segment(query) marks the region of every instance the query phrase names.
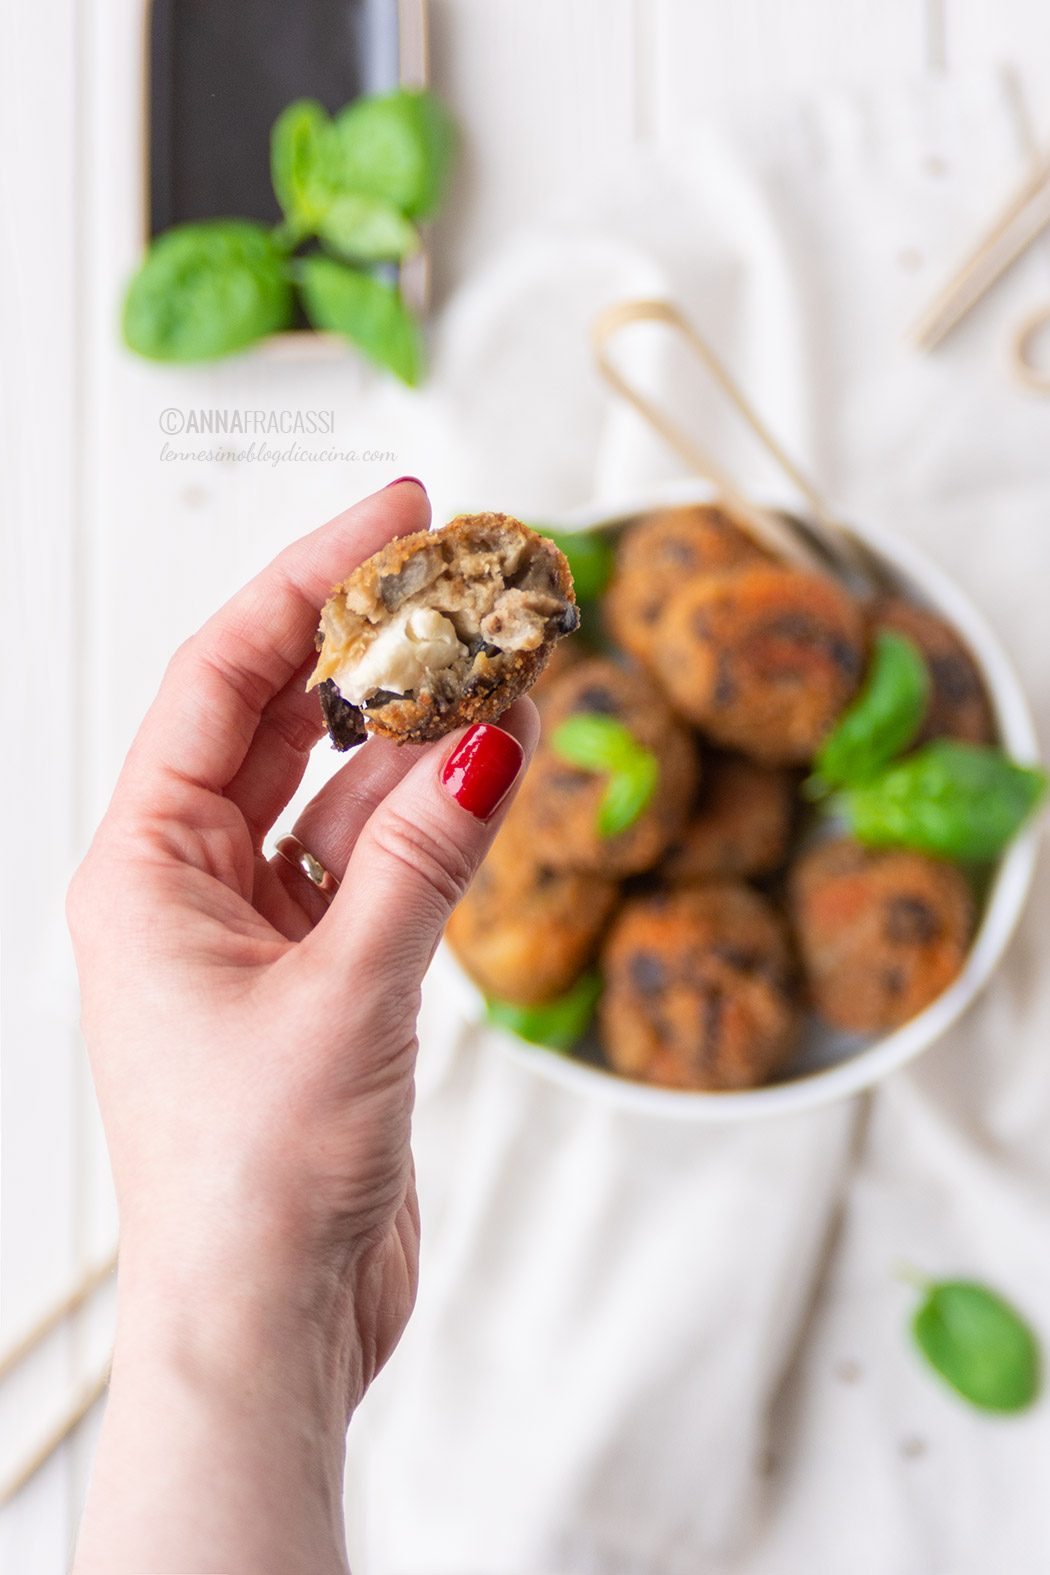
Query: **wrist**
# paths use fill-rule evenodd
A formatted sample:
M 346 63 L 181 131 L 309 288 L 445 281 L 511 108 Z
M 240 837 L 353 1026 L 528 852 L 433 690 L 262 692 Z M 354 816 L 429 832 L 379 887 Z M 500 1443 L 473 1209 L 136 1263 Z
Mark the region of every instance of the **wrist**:
M 101 1503 L 124 1503 L 118 1527 L 88 1506 L 77 1574 L 160 1567 L 184 1569 L 241 1569 L 276 1575 L 292 1569 L 346 1575 L 342 1504 L 346 1425 L 360 1386 L 360 1360 L 345 1316 L 346 1292 L 338 1276 L 304 1275 L 297 1284 L 282 1275 L 250 1275 L 231 1264 L 223 1277 L 176 1257 L 158 1268 L 155 1254 L 123 1244 L 119 1272 L 118 1325 L 109 1400 L 95 1472 L 94 1497 Z M 172 1512 L 172 1505 L 193 1505 L 192 1517 Z M 124 1563 L 113 1559 L 115 1542 L 126 1550 Z
M 366 1386 L 354 1317 L 351 1277 L 344 1262 L 304 1251 L 282 1237 L 246 1232 L 237 1244 L 210 1239 L 207 1232 L 183 1229 L 166 1238 L 122 1233 L 118 1277 L 118 1321 L 115 1367 L 157 1363 L 220 1397 L 229 1390 L 243 1396 L 247 1380 L 261 1405 L 270 1397 L 286 1405 L 302 1404 L 322 1427 L 323 1435 L 343 1439 L 350 1415 Z

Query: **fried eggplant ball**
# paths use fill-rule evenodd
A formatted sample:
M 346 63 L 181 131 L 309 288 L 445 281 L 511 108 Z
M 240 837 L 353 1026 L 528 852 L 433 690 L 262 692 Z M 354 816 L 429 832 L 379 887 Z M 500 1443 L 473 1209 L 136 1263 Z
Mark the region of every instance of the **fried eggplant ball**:
M 671 846 L 660 867 L 660 876 L 671 885 L 689 884 L 721 877 L 760 877 L 772 874 L 785 862 L 795 817 L 796 781 L 793 772 L 762 766 L 740 756 L 711 752 L 703 757 L 700 794 L 695 810 L 681 837 Z
M 829 1023 L 843 1030 L 874 1033 L 895 1029 L 925 1008 L 955 979 L 964 962 L 973 927 L 973 901 L 967 881 L 956 867 L 911 850 L 871 850 L 845 838 L 819 845 L 801 856 L 791 875 L 790 890 L 795 933 L 815 1010 Z
M 644 517 L 626 530 L 618 545 L 615 573 L 606 590 L 603 607 L 606 624 L 615 642 L 650 669 L 654 666 L 660 621 L 672 597 L 687 583 L 708 575 L 720 573 L 748 562 L 764 560 L 766 556 L 724 509 L 713 504 L 665 509 Z
M 931 695 L 918 742 L 945 737 L 972 743 L 986 743 L 994 740 L 995 732 L 990 704 L 977 666 L 970 652 L 954 629 L 938 615 L 898 597 L 888 597 L 877 600 L 872 609 L 871 618 L 874 629 L 888 629 L 910 638 L 918 647 L 925 659 L 931 680 Z
M 534 1005 L 554 999 L 568 990 L 591 960 L 618 896 L 616 884 L 592 874 L 554 869 L 536 860 L 529 824 L 516 806 L 497 836 L 468 893 L 454 911 L 446 929 L 446 940 L 465 969 L 486 994 L 522 1005 Z
M 559 640 L 579 628 L 579 616 L 569 564 L 558 546 L 508 515 L 490 513 L 458 517 L 442 528 L 393 539 L 330 591 L 321 613 L 317 663 L 306 688 L 319 687 L 322 715 L 335 749 L 352 749 L 368 732 L 402 743 L 435 740 L 465 723 L 494 720 L 537 680 Z
M 603 658 L 589 658 L 573 666 L 549 689 L 543 712 L 543 737 L 522 789 L 523 810 L 528 815 L 537 858 L 554 868 L 588 870 L 614 879 L 651 868 L 684 828 L 696 791 L 699 767 L 696 748 L 690 734 L 674 717 L 660 691 L 646 675 Z M 606 773 L 576 767 L 556 752 L 552 739 L 559 725 L 571 717 L 587 714 L 615 719 L 656 759 L 658 772 L 654 793 L 630 825 L 616 835 L 603 835 L 598 821 L 610 780 Z
M 769 902 L 739 882 L 714 882 L 703 886 L 639 898 L 626 903 L 610 933 L 601 959 L 605 986 L 600 1008 L 600 1035 L 609 1065 L 625 1076 L 673 1088 L 708 1090 L 743 1089 L 763 1084 L 787 1063 L 797 1041 L 799 1021 L 793 964 L 785 927 Z
M 861 610 L 847 592 L 829 578 L 773 563 L 761 563 L 687 587 L 672 600 L 660 627 L 657 674 L 676 708 L 716 742 L 769 765 L 809 762 L 858 687 L 865 661 L 865 631 Z

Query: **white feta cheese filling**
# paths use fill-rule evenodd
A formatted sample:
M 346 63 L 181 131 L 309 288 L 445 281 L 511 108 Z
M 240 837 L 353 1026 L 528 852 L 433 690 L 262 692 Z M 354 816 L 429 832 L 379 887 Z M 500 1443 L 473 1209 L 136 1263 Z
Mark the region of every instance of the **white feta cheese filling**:
M 430 674 L 445 669 L 467 654 L 467 648 L 462 644 L 450 619 L 434 609 L 419 607 L 403 613 L 382 628 L 356 661 L 346 663 L 331 675 L 343 698 L 352 704 L 360 706 L 379 690 L 399 695 L 419 691 Z

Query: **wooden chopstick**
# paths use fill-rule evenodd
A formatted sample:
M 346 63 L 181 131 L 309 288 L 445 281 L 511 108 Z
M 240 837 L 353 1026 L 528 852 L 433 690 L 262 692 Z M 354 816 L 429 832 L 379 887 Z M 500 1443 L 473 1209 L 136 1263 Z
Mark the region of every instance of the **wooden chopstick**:
M 114 1271 L 117 1263 L 117 1254 L 115 1250 L 105 1261 L 89 1271 L 74 1289 L 44 1315 L 0 1357 L 0 1382 L 17 1366 L 67 1318 L 86 1302 Z
M 108 1384 L 110 1375 L 110 1362 L 106 1362 L 104 1370 L 86 1385 L 75 1402 L 36 1446 L 26 1460 L 0 1484 L 0 1508 L 4 1507 L 18 1494 L 54 1453 L 61 1444 L 79 1425 L 103 1395 Z
M 1050 223 L 1050 156 L 1040 161 L 1033 172 L 1010 198 L 910 330 L 908 337 L 917 347 L 927 351 L 934 349 L 966 316 Z

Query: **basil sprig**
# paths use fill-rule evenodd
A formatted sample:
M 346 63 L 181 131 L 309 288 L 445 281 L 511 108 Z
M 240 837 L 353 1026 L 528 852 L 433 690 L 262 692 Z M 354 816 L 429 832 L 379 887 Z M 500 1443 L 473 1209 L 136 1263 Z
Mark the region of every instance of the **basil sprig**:
M 936 856 L 966 862 L 984 862 L 996 859 L 1044 797 L 1048 779 L 1043 769 L 1018 765 L 997 748 L 938 739 L 869 780 L 849 787 L 837 801 L 858 841 L 876 847 L 904 846 Z
M 912 640 L 888 630 L 877 634 L 872 661 L 861 692 L 843 714 L 816 757 L 814 774 L 806 784 L 807 797 L 820 797 L 831 788 L 864 781 L 872 777 L 912 743 L 920 728 L 929 698 L 930 677 L 922 654 Z
M 567 718 L 555 728 L 550 738 L 550 747 L 559 758 L 580 769 L 608 777 L 597 811 L 596 830 L 602 839 L 612 839 L 630 828 L 643 812 L 651 800 L 659 782 L 659 764 L 655 755 L 637 740 L 622 722 L 602 714 L 580 713 Z
M 570 990 L 560 997 L 542 1005 L 527 1007 L 492 998 L 486 1000 L 486 1015 L 489 1022 L 509 1030 L 526 1041 L 559 1051 L 569 1051 L 582 1037 L 591 1023 L 602 988 L 602 981 L 597 972 L 591 971 L 582 976 Z
M 973 1281 L 953 1280 L 925 1285 L 923 1298 L 913 1317 L 911 1328 L 916 1345 L 933 1368 L 969 1403 L 988 1412 L 1011 1413 L 1026 1409 L 1036 1398 L 1040 1385 L 1040 1353 L 1036 1336 L 1020 1314 L 990 1288 Z
M 275 121 L 271 135 L 271 178 L 285 221 L 274 229 L 235 220 L 181 226 L 156 239 L 128 288 L 124 311 L 124 335 L 129 348 L 159 361 L 202 361 L 243 349 L 267 334 L 289 326 L 294 316 L 294 283 L 300 285 L 307 314 L 314 326 L 341 333 L 375 362 L 412 385 L 422 376 L 422 337 L 397 288 L 368 271 L 368 265 L 403 261 L 421 245 L 415 222 L 435 212 L 447 185 L 455 148 L 454 124 L 440 103 L 425 91 L 406 90 L 356 101 L 334 118 L 313 99 L 291 103 Z M 304 242 L 318 242 L 327 254 L 291 261 L 288 255 Z

